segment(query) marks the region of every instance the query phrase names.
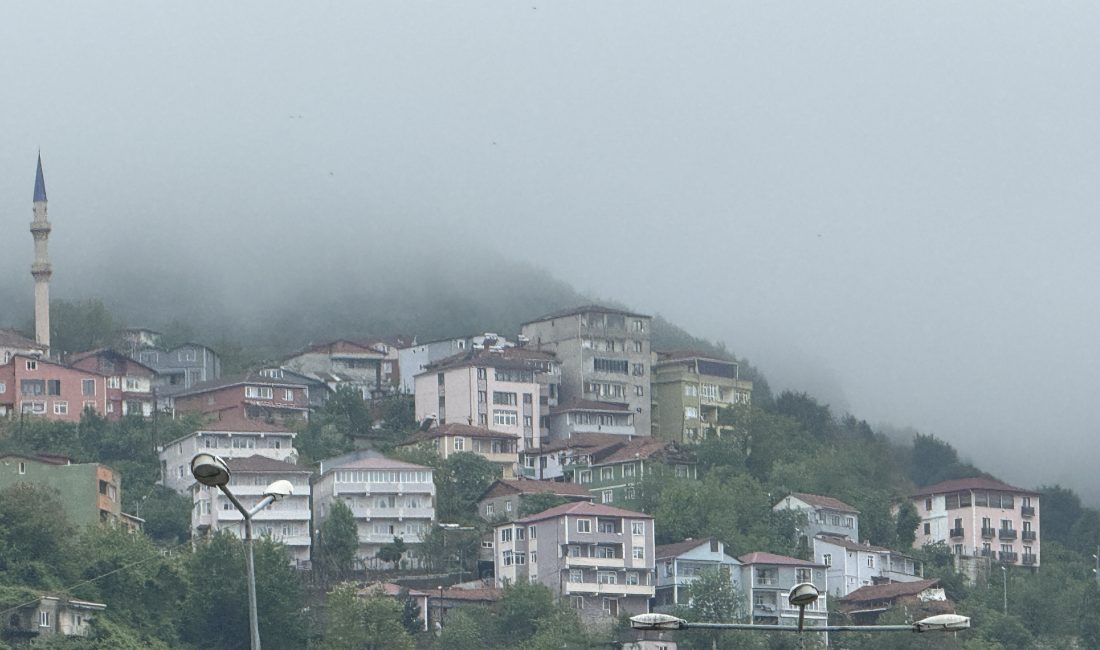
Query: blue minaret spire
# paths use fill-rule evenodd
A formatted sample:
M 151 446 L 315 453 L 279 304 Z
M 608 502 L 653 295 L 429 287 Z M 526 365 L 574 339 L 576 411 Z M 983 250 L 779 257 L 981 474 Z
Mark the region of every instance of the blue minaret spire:
M 36 178 L 35 182 L 33 202 L 46 202 L 47 198 L 43 172 L 41 156 L 40 151 L 38 155 Z

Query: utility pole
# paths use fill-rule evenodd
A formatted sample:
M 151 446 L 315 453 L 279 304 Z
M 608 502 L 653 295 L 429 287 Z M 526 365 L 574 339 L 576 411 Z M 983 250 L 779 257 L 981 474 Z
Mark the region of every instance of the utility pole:
M 1003 574 L 1003 612 L 1006 617 L 1007 615 L 1007 569 L 1005 566 L 1001 566 Z

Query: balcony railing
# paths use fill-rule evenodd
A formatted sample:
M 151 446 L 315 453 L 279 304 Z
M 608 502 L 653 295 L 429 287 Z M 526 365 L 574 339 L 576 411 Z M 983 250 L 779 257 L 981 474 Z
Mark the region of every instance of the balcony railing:
M 1006 563 L 1013 563 L 1017 562 L 1018 558 L 1018 554 L 1015 552 L 1003 552 L 1003 551 L 999 553 L 999 558 L 1001 562 Z
M 996 532 L 995 528 L 987 527 L 983 527 L 981 530 L 981 536 L 984 538 L 991 538 L 995 536 Z
M 1021 562 L 1025 565 L 1035 565 L 1037 562 L 1037 556 L 1034 554 L 1024 554 Z
M 978 550 L 978 557 L 994 557 L 994 553 L 991 549 L 987 549 L 983 548 Z
M 1032 506 L 1021 506 L 1021 515 L 1030 517 L 1035 515 L 1035 508 Z
M 950 530 L 950 537 L 955 538 L 964 537 L 964 532 L 963 528 L 959 527 L 960 528 L 954 528 Z
M 1037 538 L 1037 532 L 1033 530 L 1026 530 L 1021 532 L 1021 539 L 1024 541 L 1035 541 Z
M 1005 529 L 1003 528 L 998 530 L 998 535 L 999 539 L 1006 540 L 1013 540 L 1017 538 L 1017 531 L 1013 529 Z

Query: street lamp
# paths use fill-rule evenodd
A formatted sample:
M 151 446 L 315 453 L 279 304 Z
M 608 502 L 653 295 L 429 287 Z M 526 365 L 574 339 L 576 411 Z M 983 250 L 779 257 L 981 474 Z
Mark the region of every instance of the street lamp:
M 278 499 L 291 495 L 293 491 L 293 485 L 287 480 L 278 480 L 267 486 L 260 501 L 250 509 L 244 507 L 228 488 L 231 473 L 225 461 L 220 457 L 205 453 L 200 453 L 193 457 L 191 464 L 192 475 L 200 483 L 206 486 L 219 488 L 242 515 L 245 523 L 245 538 L 249 604 L 251 650 L 260 650 L 261 646 L 259 634 L 256 598 L 256 587 L 253 548 L 252 517 Z
M 811 632 L 912 632 L 920 633 L 933 631 L 952 632 L 969 629 L 970 625 L 970 617 L 953 614 L 943 614 L 926 618 L 908 625 L 827 625 L 808 628 Z M 733 630 L 781 631 L 802 632 L 799 626 L 789 625 L 716 623 L 691 622 L 666 614 L 650 613 L 635 616 L 630 619 L 632 628 L 640 630 L 724 629 Z

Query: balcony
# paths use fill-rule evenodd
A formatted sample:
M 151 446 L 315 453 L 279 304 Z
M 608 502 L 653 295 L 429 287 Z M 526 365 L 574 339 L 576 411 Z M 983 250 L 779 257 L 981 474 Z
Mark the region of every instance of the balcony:
M 998 530 L 998 538 L 1002 540 L 1015 540 L 1017 537 L 1017 531 L 1013 529 L 1005 529 L 1003 528 Z
M 964 536 L 964 529 L 960 527 L 958 528 L 952 528 L 949 532 L 951 538 L 960 538 Z
M 635 595 L 654 597 L 656 587 L 645 585 L 611 584 L 580 582 L 566 582 L 564 585 L 566 594 L 593 594 L 620 595 L 624 596 Z
M 1021 532 L 1021 539 L 1024 541 L 1035 541 L 1037 538 L 1037 531 L 1031 530 L 1026 530 Z
M 1035 508 L 1032 506 L 1021 506 L 1021 515 L 1027 517 L 1031 517 L 1035 515 Z
M 1032 565 L 1032 566 L 1037 564 L 1037 555 L 1033 554 L 1024 554 L 1021 562 L 1025 565 Z
M 430 507 L 425 507 L 413 508 L 409 507 L 395 508 L 381 508 L 359 505 L 352 505 L 350 508 L 355 518 L 360 520 L 360 518 L 370 520 L 375 519 L 396 520 L 400 521 L 407 518 L 416 519 L 432 519 L 434 516 L 434 509 Z
M 371 483 L 333 483 L 333 494 L 395 494 L 418 493 L 433 493 L 435 484 L 431 482 L 415 483 Z
M 1018 553 L 1014 552 L 1003 552 L 1003 551 L 999 553 L 999 558 L 1002 563 L 1016 563 L 1018 559 Z
M 603 569 L 625 568 L 625 560 L 621 557 L 610 557 L 606 558 L 594 557 L 566 557 L 565 562 L 568 567 L 583 567 Z
M 979 552 L 976 554 L 980 557 L 986 557 L 991 558 L 995 557 L 994 552 L 990 549 L 984 548 L 977 551 Z
M 984 538 L 993 538 L 996 533 L 996 529 L 989 527 L 982 527 L 981 532 L 981 536 Z

